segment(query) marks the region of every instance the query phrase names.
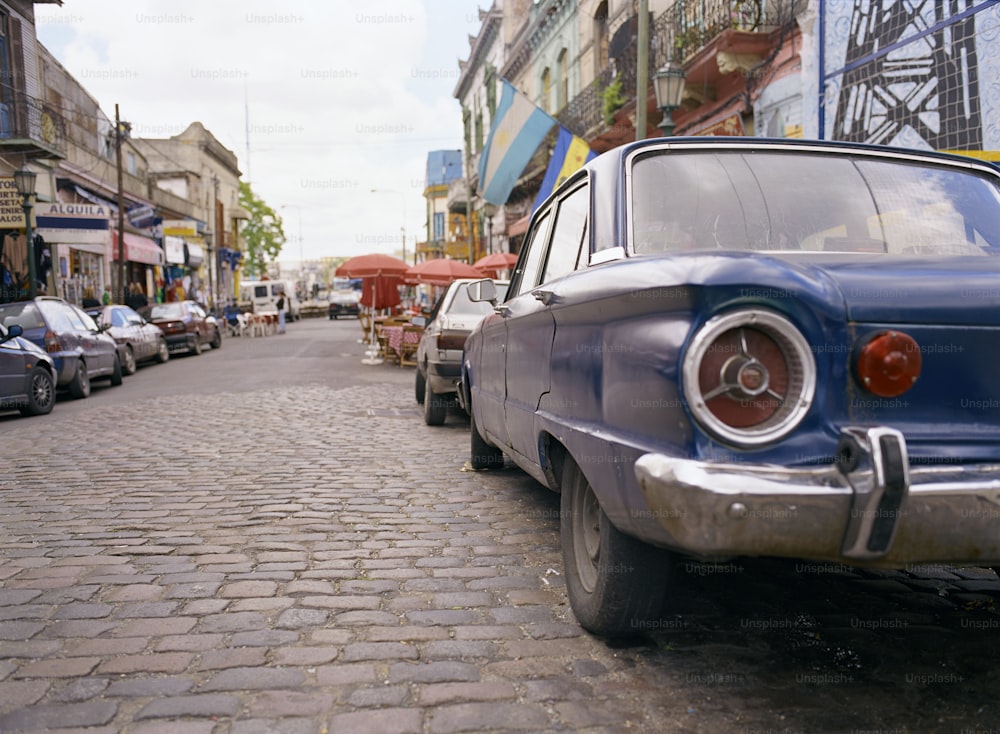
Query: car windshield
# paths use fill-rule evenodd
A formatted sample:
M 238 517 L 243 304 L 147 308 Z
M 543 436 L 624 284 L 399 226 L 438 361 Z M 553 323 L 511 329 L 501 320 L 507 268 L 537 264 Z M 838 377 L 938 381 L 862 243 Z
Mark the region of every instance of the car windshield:
M 34 303 L 28 302 L 0 304 L 0 321 L 6 328 L 16 324 L 21 326 L 24 330 L 46 328 L 42 315 Z
M 915 256 L 1000 254 L 1000 190 L 995 182 L 967 171 L 924 163 L 822 154 L 698 150 L 642 156 L 634 164 L 632 182 L 632 221 L 634 249 L 638 254 L 709 249 L 875 253 Z
M 478 302 L 474 302 L 469 299 L 468 290 L 465 284 L 455 289 L 456 290 L 448 311 L 449 314 L 463 314 L 484 316 L 493 311 L 493 307 L 491 303 L 484 301 Z M 497 302 L 503 302 L 506 294 L 507 287 L 507 283 L 496 283 L 497 297 Z
M 148 311 L 150 320 L 159 319 L 183 319 L 183 310 L 180 303 L 165 303 L 152 306 Z

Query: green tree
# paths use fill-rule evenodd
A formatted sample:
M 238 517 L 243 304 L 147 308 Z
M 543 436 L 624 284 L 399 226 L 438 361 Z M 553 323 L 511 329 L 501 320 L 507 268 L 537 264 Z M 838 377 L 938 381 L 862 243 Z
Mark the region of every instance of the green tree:
M 249 215 L 243 226 L 243 237 L 246 247 L 243 269 L 248 276 L 257 277 L 265 273 L 267 264 L 275 260 L 281 251 L 286 241 L 281 217 L 261 199 L 254 194 L 249 183 L 240 181 L 240 205 Z

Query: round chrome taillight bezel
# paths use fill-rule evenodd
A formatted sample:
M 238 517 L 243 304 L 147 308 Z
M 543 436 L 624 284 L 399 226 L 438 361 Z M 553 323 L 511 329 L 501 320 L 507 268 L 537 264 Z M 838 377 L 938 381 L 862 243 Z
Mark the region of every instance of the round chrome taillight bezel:
M 813 402 L 816 385 L 816 368 L 814 355 L 809 343 L 791 321 L 776 312 L 762 309 L 743 309 L 718 315 L 708 320 L 693 337 L 685 353 L 682 366 L 683 392 L 690 412 L 701 427 L 715 438 L 738 447 L 752 448 L 775 442 L 791 433 L 804 419 Z M 701 382 L 702 363 L 713 348 L 727 332 L 741 329 L 758 331 L 778 347 L 784 360 L 786 389 L 775 412 L 757 425 L 736 427 L 722 420 L 706 403 L 718 396 L 705 397 Z M 729 362 L 725 369 L 742 374 L 745 364 L 757 364 L 749 354 L 750 360 L 733 368 Z M 753 380 L 766 379 L 767 370 L 754 369 Z M 734 390 L 745 389 L 746 385 L 731 384 Z M 747 391 L 747 400 L 755 399 L 754 391 Z

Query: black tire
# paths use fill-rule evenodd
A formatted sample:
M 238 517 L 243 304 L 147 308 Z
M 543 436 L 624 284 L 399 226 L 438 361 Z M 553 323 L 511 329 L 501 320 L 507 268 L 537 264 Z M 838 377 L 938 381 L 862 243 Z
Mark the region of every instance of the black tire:
M 200 336 L 196 334 L 194 339 L 189 349 L 189 354 L 197 356 L 202 353 L 202 345 L 200 340 Z
M 216 327 L 214 330 L 213 340 L 209 343 L 213 350 L 217 350 L 221 348 L 222 344 L 222 336 L 220 330 Z
M 77 366 L 73 377 L 68 386 L 70 394 L 74 399 L 83 399 L 89 397 L 91 390 L 91 385 L 85 362 L 82 359 L 77 361 Z
M 137 365 L 131 345 L 127 345 L 125 352 L 125 357 L 124 362 L 122 365 L 122 371 L 124 375 L 133 375 L 137 370 Z
M 121 362 L 117 352 L 115 353 L 113 370 L 110 376 L 110 384 L 113 386 L 118 386 L 122 384 L 123 380 L 123 370 Z
M 498 448 L 488 444 L 479 432 L 473 413 L 470 410 L 470 427 L 471 439 L 470 464 L 475 471 L 502 468 L 504 461 L 503 452 Z
M 424 399 L 423 403 L 424 409 L 424 419 L 426 424 L 432 426 L 438 426 L 444 424 L 446 419 L 449 402 L 448 397 L 433 392 L 429 383 L 425 383 Z
M 419 367 L 415 371 L 415 399 L 418 404 L 424 404 L 425 400 L 426 381 Z
M 46 369 L 36 365 L 28 376 L 28 387 L 27 404 L 20 408 L 20 413 L 25 416 L 45 415 L 51 412 L 55 403 L 55 384 L 51 373 Z
M 589 483 L 575 462 L 568 457 L 564 464 L 561 487 L 560 530 L 566 585 L 572 610 L 582 627 L 595 634 L 610 636 L 634 636 L 649 631 L 660 618 L 671 580 L 674 564 L 673 554 L 625 535 L 613 526 L 601 507 Z
M 164 338 L 160 338 L 158 341 L 156 361 L 161 364 L 167 362 L 170 356 L 169 348 Z

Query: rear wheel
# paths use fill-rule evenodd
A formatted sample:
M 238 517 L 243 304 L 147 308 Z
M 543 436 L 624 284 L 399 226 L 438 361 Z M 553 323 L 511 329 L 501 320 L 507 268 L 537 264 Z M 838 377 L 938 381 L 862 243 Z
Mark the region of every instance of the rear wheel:
M 82 359 L 77 361 L 76 369 L 72 379 L 69 384 L 69 391 L 71 396 L 75 399 L 82 399 L 89 396 L 91 389 L 90 381 L 85 362 Z
M 202 353 L 202 347 L 201 343 L 200 336 L 196 334 L 192 343 L 189 349 L 189 353 L 197 356 Z
M 426 424 L 435 426 L 444 424 L 446 418 L 449 401 L 446 396 L 433 392 L 429 384 L 425 382 L 424 401 L 424 419 Z
M 575 462 L 567 458 L 564 465 L 561 488 L 560 529 L 567 591 L 573 612 L 580 624 L 592 633 L 610 636 L 636 635 L 649 630 L 660 617 L 672 575 L 674 557 L 670 552 L 649 545 L 624 534 L 614 527 L 601 507 L 589 483 Z
M 110 384 L 113 386 L 121 385 L 123 381 L 123 370 L 121 360 L 116 352 L 114 359 L 114 363 L 113 370 L 110 376 Z
M 55 402 L 55 386 L 51 373 L 42 367 L 35 366 L 29 376 L 27 404 L 19 410 L 21 414 L 27 416 L 43 415 L 51 412 Z
M 218 328 L 215 328 L 213 338 L 210 343 L 213 350 L 221 349 L 222 341 L 221 333 Z
M 424 404 L 425 398 L 426 382 L 424 376 L 419 367 L 415 371 L 415 399 L 418 404 Z
M 487 443 L 480 433 L 476 424 L 474 413 L 470 410 L 470 424 L 471 442 L 470 463 L 473 469 L 480 470 L 502 468 L 504 460 L 503 454 L 500 449 Z
M 122 365 L 122 372 L 126 375 L 133 375 L 137 370 L 137 366 L 132 347 L 128 345 L 125 351 L 124 361 Z
M 160 338 L 158 341 L 157 350 L 156 361 L 161 364 L 167 362 L 169 359 L 169 348 L 164 338 Z

